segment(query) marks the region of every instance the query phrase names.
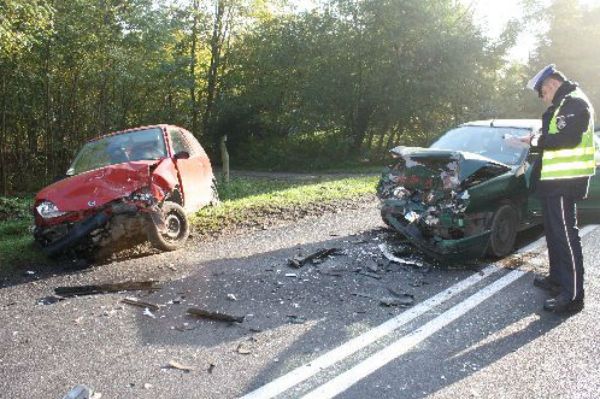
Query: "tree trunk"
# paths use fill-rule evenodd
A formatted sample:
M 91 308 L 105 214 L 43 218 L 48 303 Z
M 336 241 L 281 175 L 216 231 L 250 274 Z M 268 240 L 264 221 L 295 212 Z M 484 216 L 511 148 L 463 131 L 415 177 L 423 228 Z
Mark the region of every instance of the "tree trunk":
M 0 131 L 0 174 L 1 192 L 4 197 L 8 195 L 6 163 L 6 154 L 5 152 L 6 146 L 5 142 L 6 130 L 7 100 L 6 97 L 7 96 L 6 85 L 6 76 L 4 70 L 0 69 L 0 71 L 2 74 L 2 115 Z
M 214 101 L 219 68 L 224 33 L 222 32 L 223 28 L 224 2 L 223 0 L 216 0 L 215 7 L 215 12 L 212 37 L 211 40 L 211 60 L 207 78 L 206 97 L 206 105 L 202 121 L 203 133 L 207 134 Z
M 192 133 L 198 136 L 198 116 L 199 114 L 197 97 L 196 96 L 196 54 L 198 30 L 198 22 L 199 0 L 193 0 L 193 17 L 192 35 L 190 69 L 190 76 L 191 80 L 190 95 L 192 107 Z

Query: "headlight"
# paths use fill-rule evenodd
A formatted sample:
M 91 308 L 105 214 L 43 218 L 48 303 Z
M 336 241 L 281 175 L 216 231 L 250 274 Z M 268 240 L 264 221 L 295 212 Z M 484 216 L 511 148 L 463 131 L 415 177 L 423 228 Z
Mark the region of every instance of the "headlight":
M 44 201 L 35 207 L 37 211 L 42 218 L 46 219 L 58 217 L 63 215 L 67 213 L 59 210 L 57 206 L 53 203 L 49 201 Z

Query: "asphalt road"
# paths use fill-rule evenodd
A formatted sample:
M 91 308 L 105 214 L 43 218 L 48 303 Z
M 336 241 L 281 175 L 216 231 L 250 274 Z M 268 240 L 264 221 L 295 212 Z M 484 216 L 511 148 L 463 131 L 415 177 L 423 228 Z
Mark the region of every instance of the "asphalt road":
M 81 271 L 40 271 L 0 288 L 0 398 L 60 398 L 75 384 L 86 384 L 107 398 L 234 398 L 296 397 L 387 398 L 599 398 L 600 389 L 600 280 L 598 242 L 600 229 L 586 229 L 584 244 L 586 267 L 586 309 L 572 318 L 562 318 L 540 311 L 546 295 L 531 285 L 534 271 L 548 264 L 542 247 L 533 245 L 508 259 L 491 264 L 472 264 L 450 269 L 388 264 L 378 246 L 383 243 L 397 249 L 395 238 L 384 229 L 374 203 L 361 208 L 304 220 L 292 225 L 235 236 L 174 253 L 152 254 L 100 265 Z M 161 280 L 162 288 L 155 292 L 129 292 L 70 298 L 45 306 L 39 299 L 52 295 L 54 287 L 149 279 Z M 322 248 L 339 248 L 338 253 L 319 264 L 308 264 L 299 269 L 289 267 L 286 260 L 299 254 L 305 255 Z M 245 317 L 241 324 L 187 317 L 186 310 L 191 306 Z M 120 303 L 123 298 L 133 296 L 161 306 L 145 315 L 143 309 Z M 404 301 L 414 297 L 412 306 L 383 306 L 381 302 L 399 297 Z M 174 361 L 192 370 L 186 372 L 168 366 Z

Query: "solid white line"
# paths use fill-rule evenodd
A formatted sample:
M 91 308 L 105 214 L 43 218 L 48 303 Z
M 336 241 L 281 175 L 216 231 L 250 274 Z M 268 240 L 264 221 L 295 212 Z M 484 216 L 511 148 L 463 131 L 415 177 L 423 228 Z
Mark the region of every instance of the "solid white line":
M 343 392 L 360 380 L 371 374 L 391 361 L 401 356 L 432 335 L 471 310 L 496 293 L 526 274 L 523 270 L 514 270 L 447 311 L 410 334 L 405 336 L 366 359 L 354 367 L 332 379 L 304 396 L 303 399 L 318 399 L 331 398 Z
M 359 336 L 352 339 L 305 365 L 301 366 L 242 397 L 242 399 L 256 399 L 271 398 L 304 381 L 324 369 L 342 360 L 376 341 L 455 296 L 488 276 L 500 270 L 497 266 L 489 265 L 480 272 L 474 274 L 408 310 Z

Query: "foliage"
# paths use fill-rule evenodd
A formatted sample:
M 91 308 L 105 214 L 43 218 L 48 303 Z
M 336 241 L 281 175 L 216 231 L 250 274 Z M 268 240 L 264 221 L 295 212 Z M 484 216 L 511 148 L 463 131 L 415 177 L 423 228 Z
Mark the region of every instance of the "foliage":
M 506 54 L 526 20 L 510 21 L 501 37 L 491 39 L 482 34 L 465 2 L 450 0 L 322 0 L 314 11 L 297 13 L 284 0 L 0 0 L 0 194 L 34 191 L 63 173 L 83 141 L 101 133 L 144 124 L 171 123 L 191 129 L 217 164 L 219 139 L 226 134 L 233 165 L 265 168 L 330 167 L 366 159 L 371 161 L 383 158 L 390 147 L 399 144 L 426 145 L 447 128 L 467 120 L 494 117 L 535 117 L 542 108 L 522 87 L 538 67 L 554 61 L 572 78 L 579 81 L 595 103 L 600 100 L 597 44 L 600 39 L 597 23 L 600 7 L 583 9 L 576 0 L 557 0 L 544 10 L 536 0 L 525 1 L 531 11 L 527 17 L 539 15 L 549 24 L 529 65 L 508 64 Z

